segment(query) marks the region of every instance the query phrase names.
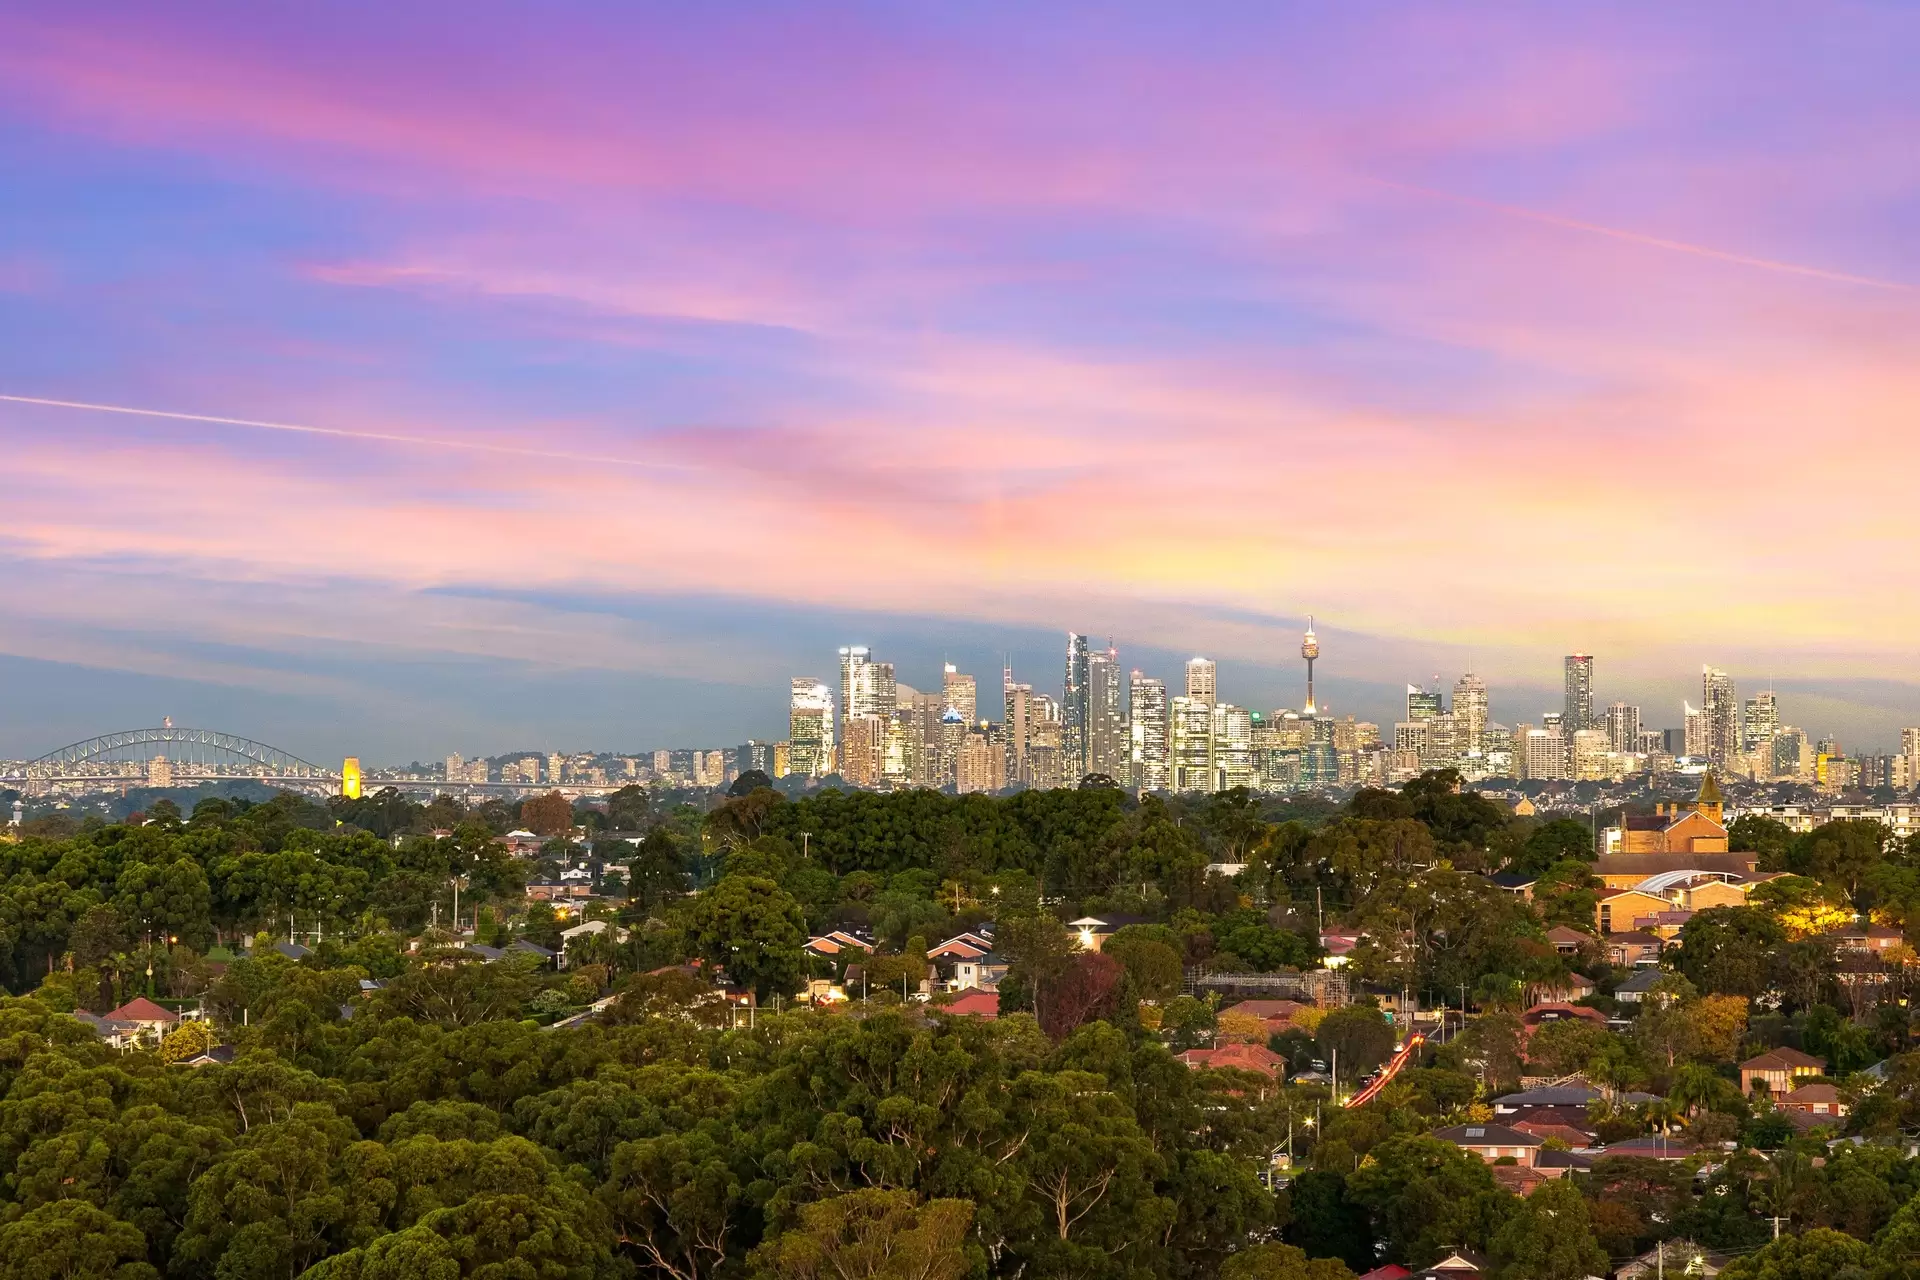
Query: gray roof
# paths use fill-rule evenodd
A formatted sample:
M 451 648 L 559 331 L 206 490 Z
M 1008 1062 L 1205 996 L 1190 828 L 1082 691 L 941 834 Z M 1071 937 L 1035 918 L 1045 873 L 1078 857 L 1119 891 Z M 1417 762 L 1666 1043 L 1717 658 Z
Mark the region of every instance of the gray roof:
M 1662 979 L 1670 976 L 1668 971 L 1656 967 L 1648 966 L 1639 969 L 1631 977 L 1619 984 L 1615 991 L 1625 991 L 1639 993 L 1647 992 Z

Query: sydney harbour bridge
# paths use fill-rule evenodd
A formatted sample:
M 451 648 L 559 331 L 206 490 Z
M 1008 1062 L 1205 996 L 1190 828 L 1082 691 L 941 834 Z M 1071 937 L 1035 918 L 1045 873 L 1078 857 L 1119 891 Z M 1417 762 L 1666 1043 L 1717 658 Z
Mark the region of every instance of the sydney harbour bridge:
M 36 795 L 121 791 L 142 787 L 191 787 L 207 783 L 252 782 L 313 795 L 359 794 L 358 760 L 347 760 L 334 769 L 315 764 L 279 747 L 220 731 L 175 726 L 169 717 L 160 727 L 114 731 L 79 741 L 25 762 L 0 763 L 0 785 Z M 367 779 L 367 790 L 390 786 L 405 792 L 468 795 L 526 791 L 522 784 L 498 782 L 447 782 L 437 779 L 382 779 Z M 602 794 L 615 787 L 570 784 L 560 789 L 570 794 Z

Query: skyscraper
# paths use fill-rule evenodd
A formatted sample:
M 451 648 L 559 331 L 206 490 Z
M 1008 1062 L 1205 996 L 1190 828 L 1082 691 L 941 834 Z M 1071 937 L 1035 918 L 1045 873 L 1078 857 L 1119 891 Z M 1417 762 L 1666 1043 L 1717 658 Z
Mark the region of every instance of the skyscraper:
M 1429 693 L 1418 686 L 1409 684 L 1406 689 L 1408 714 L 1407 721 L 1420 721 L 1435 718 L 1443 713 L 1443 695 L 1437 691 Z
M 1093 651 L 1089 656 L 1087 693 L 1087 756 L 1086 773 L 1103 775 L 1122 785 L 1128 785 L 1129 729 L 1117 653 L 1110 640 L 1107 650 Z
M 1640 751 L 1640 708 L 1617 700 L 1608 706 L 1606 713 L 1606 727 L 1610 750 L 1617 753 L 1634 753 Z
M 1067 639 L 1067 652 L 1061 705 L 1063 773 L 1076 781 L 1090 771 L 1089 758 L 1091 709 L 1089 699 L 1089 649 L 1086 635 L 1069 632 Z
M 1487 746 L 1485 739 L 1489 715 L 1489 700 L 1486 685 L 1480 677 L 1469 671 L 1456 682 L 1453 693 L 1453 710 L 1455 745 L 1459 756 L 1468 759 L 1478 759 L 1484 756 Z
M 865 670 L 870 662 L 870 649 L 865 646 L 844 646 L 839 649 L 840 669 L 839 736 L 843 744 L 847 737 L 846 722 L 857 714 L 870 714 L 870 708 L 864 707 L 856 712 L 856 688 L 866 689 L 870 678 Z
M 1136 669 L 1131 673 L 1129 707 L 1129 783 L 1140 793 L 1163 791 L 1169 787 L 1169 702 L 1164 681 L 1147 677 Z
M 1758 693 L 1746 702 L 1742 727 L 1741 744 L 1743 750 L 1750 753 L 1767 746 L 1779 728 L 1779 714 L 1774 692 L 1770 689 Z
M 1033 691 L 1031 685 L 1014 683 L 1010 661 L 1003 669 L 1003 746 L 1005 755 L 1004 778 L 1005 786 L 1018 787 L 1026 785 L 1028 777 L 1028 754 L 1030 742 L 1030 703 Z
M 1707 752 L 1706 723 L 1704 713 L 1683 700 L 1683 713 L 1682 754 L 1693 759 L 1705 758 Z
M 1735 683 L 1728 673 L 1703 665 L 1703 715 L 1706 755 L 1713 767 L 1724 769 L 1731 767 L 1740 748 L 1739 708 Z
M 1209 793 L 1216 789 L 1218 780 L 1215 769 L 1212 700 L 1189 695 L 1171 699 L 1169 719 L 1169 748 L 1172 789 L 1178 792 Z M 1189 663 L 1190 688 L 1193 665 Z
M 949 663 L 944 665 L 943 688 L 946 706 L 958 712 L 962 721 L 970 725 L 975 720 L 977 712 L 977 691 L 974 676 L 959 673 L 953 664 Z
M 813 777 L 823 776 L 833 770 L 835 738 L 832 692 L 823 681 L 810 677 L 798 677 L 791 680 L 788 768 L 793 773 Z
M 1564 702 L 1563 725 L 1569 735 L 1595 726 L 1592 683 L 1593 656 L 1584 654 L 1572 654 L 1564 659 Z
M 1214 662 L 1200 657 L 1189 659 L 1186 668 L 1186 697 L 1209 707 L 1216 701 L 1216 666 Z

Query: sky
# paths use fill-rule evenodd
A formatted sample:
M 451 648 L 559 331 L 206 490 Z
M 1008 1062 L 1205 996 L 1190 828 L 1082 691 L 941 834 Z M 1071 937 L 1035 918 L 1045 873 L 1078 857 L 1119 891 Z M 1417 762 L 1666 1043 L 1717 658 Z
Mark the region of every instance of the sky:
M 1707 662 L 1780 692 L 1784 718 L 1851 748 L 1889 748 L 1920 715 L 1920 562 L 1912 530 L 1920 448 L 1920 8 L 1904 4 L 1412 5 L 403 3 L 273 6 L 189 2 L 0 8 L 0 757 L 171 717 L 325 759 L 351 752 L 379 762 L 528 748 L 633 750 L 783 736 L 787 679 L 833 673 L 838 644 L 869 643 L 920 688 L 951 658 L 992 686 L 1008 653 L 1020 679 L 1057 690 L 1068 629 L 1115 639 L 1125 663 L 1171 678 L 1194 652 L 1221 662 L 1221 697 L 1260 707 L 1300 704 L 1299 629 L 1315 617 L 1322 703 L 1390 724 L 1404 685 L 1480 671 L 1507 723 L 1557 705 L 1562 654 L 1596 653 L 1598 696 L 1644 702 L 1648 724 L 1675 725 Z

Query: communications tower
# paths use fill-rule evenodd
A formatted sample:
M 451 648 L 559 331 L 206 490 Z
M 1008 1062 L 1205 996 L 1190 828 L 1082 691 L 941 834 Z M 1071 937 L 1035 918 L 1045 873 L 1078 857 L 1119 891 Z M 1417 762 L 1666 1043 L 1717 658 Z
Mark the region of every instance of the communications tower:
M 1313 688 L 1313 663 L 1319 655 L 1319 647 L 1313 626 L 1311 614 L 1301 647 L 1301 656 L 1305 659 L 1307 668 L 1307 696 L 1304 710 L 1307 715 L 1317 714 Z

